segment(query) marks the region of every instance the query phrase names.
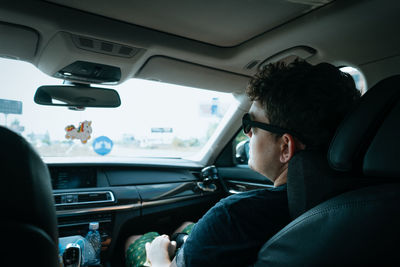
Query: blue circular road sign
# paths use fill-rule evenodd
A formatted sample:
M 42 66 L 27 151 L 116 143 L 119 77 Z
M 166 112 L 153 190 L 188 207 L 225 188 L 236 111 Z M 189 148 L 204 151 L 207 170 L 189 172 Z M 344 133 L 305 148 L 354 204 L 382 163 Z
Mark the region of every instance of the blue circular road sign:
M 107 154 L 112 150 L 113 144 L 112 140 L 105 136 L 102 136 L 98 137 L 94 140 L 92 145 L 95 152 L 98 154 L 103 156 Z

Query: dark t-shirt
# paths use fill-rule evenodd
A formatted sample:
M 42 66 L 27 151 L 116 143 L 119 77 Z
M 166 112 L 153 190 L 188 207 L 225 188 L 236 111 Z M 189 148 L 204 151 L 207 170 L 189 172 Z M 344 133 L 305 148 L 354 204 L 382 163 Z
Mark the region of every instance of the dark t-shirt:
M 199 266 L 246 266 L 253 263 L 256 259 L 258 251 L 265 242 L 286 225 L 289 223 L 289 217 L 288 204 L 286 190 L 286 184 L 275 188 L 256 190 L 238 194 L 223 199 L 207 212 L 198 222 L 193 229 L 186 242 L 180 250 L 177 256 L 176 260 L 179 267 L 184 266 L 188 267 Z

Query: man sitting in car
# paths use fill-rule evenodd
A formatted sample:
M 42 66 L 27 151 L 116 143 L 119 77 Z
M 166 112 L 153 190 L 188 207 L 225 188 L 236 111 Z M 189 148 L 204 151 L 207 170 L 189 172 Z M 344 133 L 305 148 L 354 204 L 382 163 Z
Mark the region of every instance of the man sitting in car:
M 249 113 L 243 117 L 243 130 L 250 139 L 250 151 L 249 166 L 273 182 L 274 188 L 255 190 L 230 196 L 222 200 L 207 212 L 192 228 L 184 245 L 180 248 L 172 262 L 170 256 L 175 250 L 176 243 L 166 235 L 159 236 L 155 234 L 149 239 L 139 238 L 128 244 L 127 266 L 140 266 L 145 264 L 147 251 L 147 263 L 153 266 L 230 266 L 247 266 L 255 261 L 259 250 L 265 242 L 290 222 L 286 190 L 286 185 L 289 162 L 297 151 L 307 149 L 326 150 L 330 140 L 338 125 L 360 95 L 351 77 L 329 63 L 322 63 L 314 66 L 304 61 L 295 61 L 287 65 L 281 62 L 268 65 L 252 79 L 246 90 L 252 103 Z M 146 250 L 143 247 L 147 241 Z M 136 249 L 141 244 L 142 249 Z

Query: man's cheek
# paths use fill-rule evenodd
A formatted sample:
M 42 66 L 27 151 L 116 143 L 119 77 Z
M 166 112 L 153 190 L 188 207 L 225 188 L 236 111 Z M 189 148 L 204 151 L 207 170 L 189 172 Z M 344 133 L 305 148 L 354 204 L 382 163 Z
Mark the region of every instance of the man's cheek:
M 249 150 L 249 155 L 248 164 L 250 168 L 254 170 L 255 164 L 256 157 L 255 159 L 254 154 L 254 150 L 251 145 L 250 143 Z
M 250 163 L 253 159 L 253 149 L 251 148 L 251 144 L 249 147 L 249 156 L 248 163 L 250 166 Z
M 249 143 L 249 157 L 251 156 L 254 150 L 254 138 L 250 138 Z
M 253 162 L 252 158 L 249 158 L 248 163 L 249 168 L 255 171 L 254 160 Z

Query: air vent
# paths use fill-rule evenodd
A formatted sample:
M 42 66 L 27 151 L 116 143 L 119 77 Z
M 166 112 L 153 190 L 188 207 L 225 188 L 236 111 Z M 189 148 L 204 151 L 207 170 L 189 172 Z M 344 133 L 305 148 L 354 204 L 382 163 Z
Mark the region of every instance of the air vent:
M 119 54 L 124 55 L 126 56 L 131 54 L 133 50 L 133 48 L 125 46 L 121 46 L 118 52 Z
M 86 194 L 79 194 L 78 197 L 78 201 L 79 203 L 84 202 L 90 202 L 101 201 L 105 201 L 110 199 L 110 195 L 106 193 L 90 193 Z
M 72 35 L 72 39 L 74 43 L 78 48 L 98 53 L 106 54 L 114 56 L 123 57 L 132 57 L 138 53 L 142 49 L 134 47 L 131 47 L 119 44 L 91 38 L 76 35 Z
M 79 40 L 79 44 L 84 47 L 89 48 L 94 48 L 94 45 L 92 40 L 91 39 L 83 38 L 84 37 L 79 37 L 78 40 Z
M 113 50 L 113 44 L 107 43 L 102 42 L 101 45 L 101 50 L 102 50 L 106 52 L 112 52 Z
M 66 193 L 54 194 L 54 197 L 56 206 L 67 205 L 93 204 L 100 203 L 114 202 L 115 200 L 113 193 L 109 191 L 103 191 L 99 192 L 90 192 L 70 193 Z

